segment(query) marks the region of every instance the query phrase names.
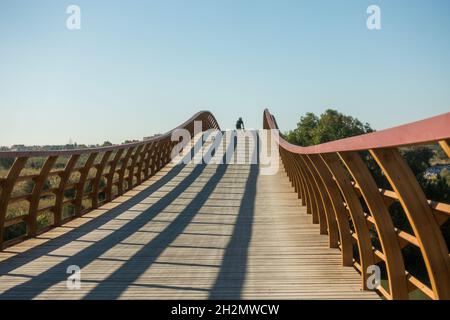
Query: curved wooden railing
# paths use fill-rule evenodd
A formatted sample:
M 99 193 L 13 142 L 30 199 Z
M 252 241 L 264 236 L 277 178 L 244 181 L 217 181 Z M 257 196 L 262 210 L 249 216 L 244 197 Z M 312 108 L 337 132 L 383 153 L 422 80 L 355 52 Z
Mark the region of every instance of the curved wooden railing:
M 399 151 L 399 147 L 433 143 L 438 144 L 450 158 L 450 112 L 433 118 L 381 131 L 314 146 L 302 147 L 291 144 L 281 137 L 278 141 L 282 162 L 293 185 L 308 213 L 312 214 L 313 222 L 320 224 L 320 233 L 328 234 L 330 247 L 340 248 L 342 255 L 342 263 L 346 266 L 353 266 L 362 274 L 362 288 L 367 290 L 367 281 L 370 275 L 367 271 L 370 266 L 377 264 L 385 265 L 387 285 L 378 287 L 378 292 L 388 299 L 408 299 L 410 292 L 418 289 L 431 299 L 450 299 L 450 261 L 448 248 L 440 228 L 450 217 L 450 205 L 428 200 L 409 166 Z M 408 246 L 418 247 L 426 269 L 428 280 L 420 280 L 412 275 L 405 265 L 403 249 Z M 413 232 L 408 232 L 395 227 L 388 207 L 394 202 L 399 202 L 410 225 Z M 391 185 L 392 190 L 381 190 L 364 160 L 370 155 Z M 264 112 L 264 129 L 278 129 L 275 119 L 266 108 Z M 373 241 L 378 241 L 379 245 L 375 246 Z
M 27 238 L 35 236 L 84 214 L 110 201 L 139 184 L 153 175 L 171 160 L 171 152 L 176 143 L 171 140 L 171 135 L 173 130 L 164 134 L 139 142 L 106 147 L 72 150 L 48 151 L 0 152 L 0 158 L 13 158 L 14 160 L 6 175 L 0 178 L 1 193 L 0 198 L 0 249 L 22 241 Z M 203 130 L 212 129 L 220 129 L 216 120 L 210 112 L 204 111 L 198 113 L 177 128 L 188 130 L 193 137 L 194 131 L 194 121 L 201 121 Z M 31 174 L 22 174 L 29 160 L 36 157 L 43 158 L 43 165 Z M 15 216 L 9 215 L 9 207 L 19 202 L 26 203 L 26 214 Z M 40 228 L 37 219 L 44 214 L 48 215 L 50 223 Z M 31 182 L 30 192 L 18 192 L 17 185 Z M 15 227 L 19 229 L 19 233 L 13 237 L 6 238 L 6 229 Z M 56 168 L 55 164 L 58 159 L 63 159 L 62 168 Z M 42 199 L 46 199 L 47 205 L 40 205 Z M 55 182 L 54 186 L 48 183 L 51 178 Z

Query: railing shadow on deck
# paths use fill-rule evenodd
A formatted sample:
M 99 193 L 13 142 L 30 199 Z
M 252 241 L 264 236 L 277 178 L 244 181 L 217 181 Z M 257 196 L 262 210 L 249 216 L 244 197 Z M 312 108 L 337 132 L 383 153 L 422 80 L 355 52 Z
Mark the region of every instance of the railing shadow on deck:
M 227 171 L 228 164 L 218 165 L 217 169 L 202 188 L 189 203 L 165 229 L 159 232 L 157 236 L 144 246 L 120 267 L 99 284 L 84 297 L 87 299 L 116 299 L 132 284 L 149 268 L 155 263 L 157 259 L 175 240 L 188 226 L 208 199 Z M 182 184 L 185 191 L 196 179 L 191 179 L 187 181 L 185 179 Z M 234 152 L 235 144 L 230 144 L 227 151 L 224 156 L 224 161 L 226 158 L 226 154 Z M 169 204 L 178 197 L 166 196 L 164 198 Z M 184 287 L 179 289 L 196 290 L 202 289 L 189 287 L 189 288 Z M 112 288 L 109 283 L 115 283 Z M 176 289 L 176 288 L 168 286 L 166 288 Z M 214 149 L 211 154 L 214 155 L 215 151 Z M 200 166 L 204 169 L 204 164 Z M 200 174 L 195 174 L 196 178 Z M 150 287 L 154 285 L 149 284 Z
M 201 209 L 225 174 L 228 168 L 228 164 L 218 165 L 217 169 L 202 188 L 182 211 L 178 213 L 175 219 L 122 265 L 100 282 L 94 282 L 96 286 L 84 295 L 83 299 L 118 299 L 130 285 L 136 287 L 209 292 L 209 299 L 240 298 L 246 272 L 247 253 L 251 237 L 258 165 L 251 165 L 249 175 L 244 180 L 245 186 L 238 214 L 236 219 L 231 237 L 220 265 L 217 278 L 210 288 L 165 285 L 148 283 L 143 284 L 135 283 L 138 278 L 155 263 L 158 258 L 174 241 L 184 231 Z M 0 295 L 0 299 L 33 299 L 67 278 L 66 269 L 67 265 L 76 265 L 82 268 L 97 259 L 107 251 L 125 240 L 149 222 L 157 221 L 154 218 L 183 193 L 201 174 L 206 166 L 202 164 L 196 166 L 174 189 L 139 215 L 108 235 L 69 257 L 63 256 L 65 260 L 20 284 L 11 288 Z M 73 241 L 80 241 L 79 238 L 101 227 L 127 211 L 133 211 L 133 207 L 169 183 L 181 172 L 185 165 L 180 164 L 172 169 L 157 181 L 130 199 L 80 227 L 10 259 L 0 265 L 0 275 L 7 275 L 13 270 L 48 254 L 57 247 L 63 246 Z M 229 145 L 224 157 L 233 152 L 237 141 Z M 187 262 L 181 266 L 196 266 Z M 12 272 L 16 276 L 20 275 Z
M 231 238 L 225 250 L 218 276 L 209 294 L 209 299 L 241 299 L 248 263 L 248 250 L 250 246 L 254 216 L 256 196 L 257 180 L 259 172 L 259 165 L 254 164 L 250 166 L 250 171 L 244 189 L 244 194 L 240 204 L 239 211 Z M 252 150 L 257 154 L 259 164 L 259 153 L 257 148 Z
M 252 228 L 254 217 L 256 190 L 256 185 L 259 169 L 259 165 L 251 165 L 250 172 L 245 187 L 245 192 L 242 199 L 232 235 L 230 240 L 225 250 L 218 276 L 209 294 L 209 299 L 241 299 L 248 263 L 248 251 L 252 234 Z
M 18 297 L 22 299 L 32 299 L 53 285 L 67 278 L 66 268 L 70 265 L 77 265 L 81 268 L 91 262 L 112 247 L 125 239 L 156 216 L 185 190 L 204 170 L 205 165 L 199 164 L 165 197 L 160 199 L 148 210 L 141 215 L 139 219 L 134 219 L 109 235 L 86 248 L 53 267 L 23 283 L 11 288 L 0 295 L 0 299 L 5 299 Z M 0 264 L 0 276 L 6 275 L 15 269 L 50 253 L 56 246 L 60 247 L 78 239 L 84 235 L 97 229 L 122 214 L 136 205 L 168 183 L 180 173 L 186 165 L 182 162 L 176 166 L 154 183 L 136 195 L 98 217 L 81 226 L 45 243 L 17 255 L 5 261 Z M 192 159 L 194 150 L 201 150 L 201 148 L 193 148 L 190 155 L 185 156 Z M 196 144 L 202 144 L 201 139 Z M 121 229 L 125 231 L 121 233 Z

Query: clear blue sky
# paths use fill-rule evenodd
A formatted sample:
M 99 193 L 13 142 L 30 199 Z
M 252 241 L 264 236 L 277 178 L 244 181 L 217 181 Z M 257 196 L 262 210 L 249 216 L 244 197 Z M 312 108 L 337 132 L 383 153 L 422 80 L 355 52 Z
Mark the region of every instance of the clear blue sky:
M 446 0 L 295 0 L 289 1 L 239 0 L 205 0 L 113 1 L 85 0 L 61 1 L 53 0 L 37 1 L 1 0 L 0 5 L 0 145 L 23 144 L 64 144 L 71 139 L 79 143 L 100 143 L 107 139 L 115 143 L 168 130 L 202 109 L 212 110 L 223 128 L 232 128 L 238 116 L 243 117 L 247 127 L 261 128 L 263 107 L 270 107 L 283 130 L 293 128 L 302 114 L 308 111 L 319 113 L 328 108 L 334 108 L 371 123 L 373 127 L 380 129 L 450 111 L 450 1 Z M 369 31 L 366 27 L 366 9 L 371 4 L 380 5 L 382 14 L 382 31 Z M 81 30 L 69 31 L 66 27 L 66 7 L 74 3 L 81 7 Z

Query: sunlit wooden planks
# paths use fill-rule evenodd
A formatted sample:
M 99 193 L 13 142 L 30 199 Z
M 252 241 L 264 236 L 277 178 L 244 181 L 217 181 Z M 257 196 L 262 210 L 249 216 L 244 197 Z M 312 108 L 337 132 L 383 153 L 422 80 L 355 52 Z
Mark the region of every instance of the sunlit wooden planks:
M 0 298 L 63 299 L 203 299 L 208 298 L 279 299 L 377 299 L 378 294 L 368 291 L 361 291 L 360 277 L 352 267 L 342 267 L 340 249 L 329 249 L 328 236 L 319 234 L 319 225 L 313 223 L 282 170 L 275 176 L 261 176 L 256 165 L 218 165 L 198 166 L 188 165 L 180 170 L 169 165 L 141 185 L 95 210 L 58 228 L 9 248 L 0 254 Z M 69 263 L 82 265 L 82 284 L 79 290 L 67 290 L 65 269 Z M 115 210 L 131 201 L 132 205 L 115 215 Z M 153 187 L 154 191 L 146 197 L 141 196 Z M 179 170 L 176 175 L 172 175 L 173 170 Z M 112 240 L 104 242 L 109 236 Z

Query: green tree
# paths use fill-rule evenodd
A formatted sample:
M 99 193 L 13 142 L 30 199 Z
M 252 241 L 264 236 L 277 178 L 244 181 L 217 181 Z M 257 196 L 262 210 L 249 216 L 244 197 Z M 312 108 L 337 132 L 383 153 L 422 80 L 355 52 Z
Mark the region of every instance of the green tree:
M 327 109 L 324 113 L 318 116 L 313 113 L 306 113 L 306 115 L 301 117 L 296 129 L 293 130 L 286 133 L 286 137 L 289 142 L 303 146 L 308 146 L 341 139 L 344 138 L 368 133 L 374 131 L 367 122 L 364 124 L 358 119 L 341 113 L 335 110 Z
M 9 169 L 12 165 L 14 161 L 14 158 L 0 158 L 0 169 Z
M 300 117 L 300 121 L 297 125 L 297 128 L 287 133 L 287 140 L 293 143 L 304 146 L 308 146 L 314 144 L 314 137 L 316 128 L 318 127 L 319 119 L 314 113 L 309 112 L 305 114 L 307 115 Z
M 427 168 L 432 167 L 430 162 L 434 156 L 433 152 L 430 148 L 426 147 L 419 147 L 417 148 L 402 150 L 402 154 L 405 159 L 408 163 L 409 166 L 416 176 L 416 177 L 419 182 L 423 181 L 424 177 L 423 176 Z

